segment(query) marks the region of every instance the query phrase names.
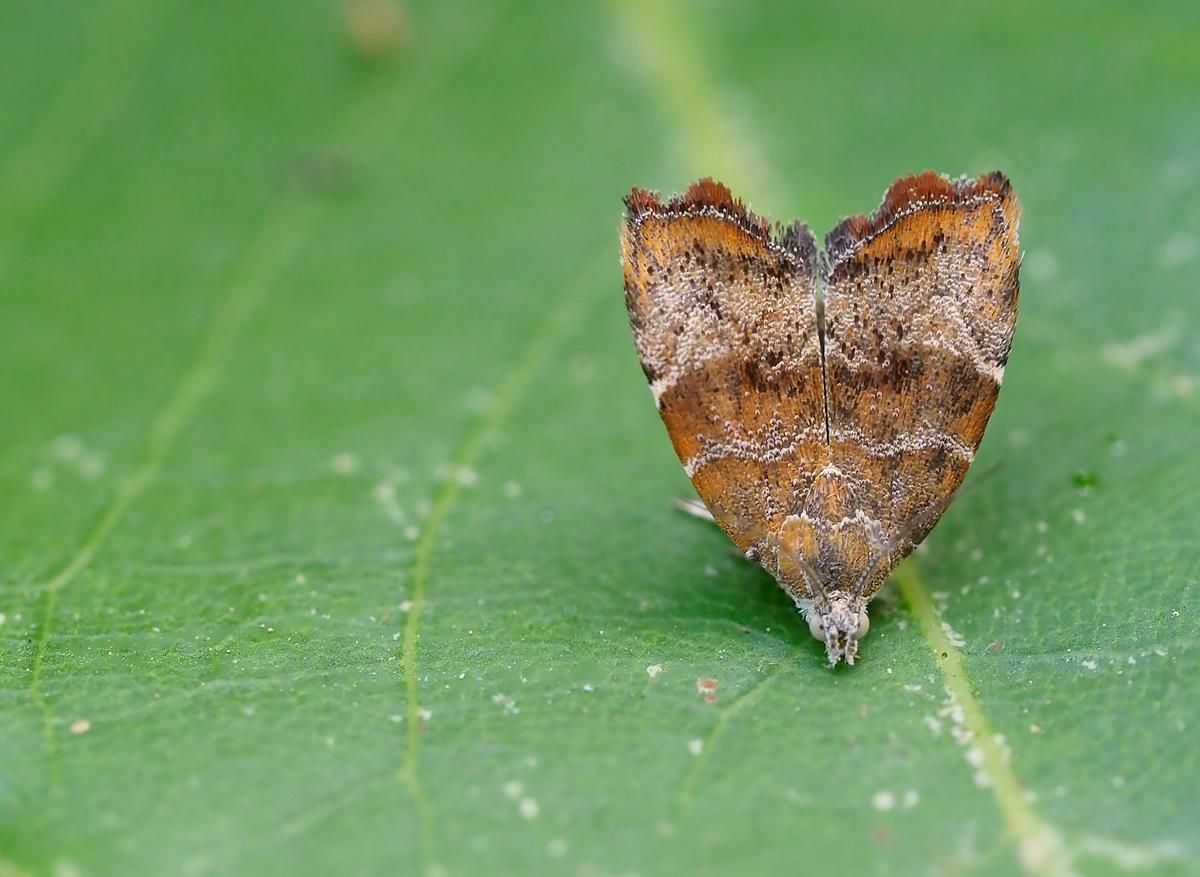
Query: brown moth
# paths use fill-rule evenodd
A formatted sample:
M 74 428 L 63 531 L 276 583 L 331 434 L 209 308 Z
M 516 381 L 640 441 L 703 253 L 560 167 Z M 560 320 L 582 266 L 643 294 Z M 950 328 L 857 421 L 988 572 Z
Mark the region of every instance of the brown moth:
M 622 243 L 626 302 L 640 361 L 676 451 L 706 508 L 740 549 L 772 574 L 804 613 L 813 634 L 825 644 L 830 663 L 853 663 L 868 623 L 866 606 L 895 566 L 925 537 L 948 506 L 972 462 L 997 399 L 1014 332 L 1019 294 L 1018 201 L 1009 181 L 1000 173 L 954 181 L 930 172 L 896 180 L 873 215 L 845 218 L 826 236 L 823 254 L 805 223 L 773 227 L 709 178 L 665 203 L 654 193 L 635 188 L 627 198 Z

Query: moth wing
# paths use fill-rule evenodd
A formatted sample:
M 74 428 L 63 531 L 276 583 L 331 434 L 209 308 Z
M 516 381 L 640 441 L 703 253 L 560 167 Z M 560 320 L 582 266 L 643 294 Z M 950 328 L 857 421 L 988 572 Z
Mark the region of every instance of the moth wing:
M 839 467 L 853 476 L 861 509 L 882 525 L 884 538 L 904 534 L 892 557 L 897 562 L 930 531 L 967 473 L 996 402 L 1014 333 L 1019 294 L 1018 201 L 1009 181 L 1000 173 L 954 181 L 929 173 L 900 179 L 892 185 L 875 215 L 845 219 L 826 237 L 826 259 L 823 267 L 825 356 L 831 452 Z
M 768 534 L 778 533 L 784 518 L 798 509 L 826 455 L 825 403 L 815 290 L 818 265 L 815 239 L 805 224 L 796 223 L 775 235 L 767 222 L 753 214 L 724 187 L 707 178 L 665 204 L 655 194 L 637 189 L 626 199 L 627 211 L 622 239 L 626 301 L 639 358 L 676 451 L 701 498 L 740 549 L 755 557 Z

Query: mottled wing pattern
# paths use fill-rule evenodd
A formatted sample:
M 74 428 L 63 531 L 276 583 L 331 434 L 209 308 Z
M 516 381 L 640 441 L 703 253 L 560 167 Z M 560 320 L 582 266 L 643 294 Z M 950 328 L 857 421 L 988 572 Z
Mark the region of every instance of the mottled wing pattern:
M 635 188 L 629 197 L 622 241 L 626 300 L 640 360 L 675 448 L 700 496 L 735 543 L 764 561 L 763 545 L 804 497 L 826 452 L 824 394 L 815 297 L 817 262 L 815 241 L 807 226 L 799 222 L 775 234 L 767 223 L 747 210 L 725 187 L 706 178 L 665 204 L 653 193 Z
M 827 237 L 823 269 L 825 356 L 832 461 L 841 475 L 846 507 L 855 508 L 869 526 L 874 521 L 890 556 L 875 564 L 859 592 L 865 597 L 876 591 L 893 565 L 929 532 L 963 480 L 996 402 L 1015 329 L 1019 289 L 1017 225 L 1020 209 L 1008 179 L 998 173 L 971 180 L 950 181 L 931 172 L 898 180 L 888 191 L 874 216 L 845 219 Z

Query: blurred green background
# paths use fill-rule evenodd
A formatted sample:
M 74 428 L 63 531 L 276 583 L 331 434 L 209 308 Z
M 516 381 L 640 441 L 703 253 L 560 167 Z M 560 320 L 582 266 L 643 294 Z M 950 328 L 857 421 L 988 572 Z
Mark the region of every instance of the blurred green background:
M 1200 8 L 1194 4 L 572 3 L 53 0 L 0 7 L 0 875 L 543 874 L 1200 874 L 1200 384 Z M 821 233 L 843 215 L 870 211 L 894 177 L 929 168 L 953 174 L 1004 170 L 1024 203 L 1021 318 L 1002 396 L 976 470 L 1004 465 L 960 500 L 877 604 L 859 665 L 834 670 L 771 578 L 728 554 L 725 537 L 669 508 L 688 489 L 637 365 L 624 312 L 617 243 L 622 197 L 634 184 L 672 192 L 711 174 L 775 219 L 805 218 Z

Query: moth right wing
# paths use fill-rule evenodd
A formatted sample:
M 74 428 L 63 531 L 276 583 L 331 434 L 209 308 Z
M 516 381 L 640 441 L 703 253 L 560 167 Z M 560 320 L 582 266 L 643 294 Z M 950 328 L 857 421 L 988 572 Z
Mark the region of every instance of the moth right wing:
M 877 589 L 890 566 L 924 538 L 958 489 L 975 454 L 997 398 L 1014 333 L 1019 294 L 1018 201 L 1009 181 L 1000 173 L 952 181 L 927 172 L 895 181 L 875 215 L 845 219 L 826 238 L 828 261 L 824 274 L 826 331 L 825 344 L 831 447 L 839 466 L 858 479 L 858 498 L 863 514 L 878 523 L 895 556 L 874 570 L 865 592 Z
M 772 566 L 774 552 L 763 534 L 777 534 L 788 514 L 798 513 L 816 474 L 827 459 L 825 399 L 815 291 L 818 266 L 815 238 L 802 222 L 773 234 L 770 225 L 733 198 L 727 188 L 706 178 L 665 204 L 653 193 L 637 189 L 626 199 L 627 211 L 622 239 L 626 300 L 639 358 L 676 451 L 701 498 L 736 544 L 750 556 Z

